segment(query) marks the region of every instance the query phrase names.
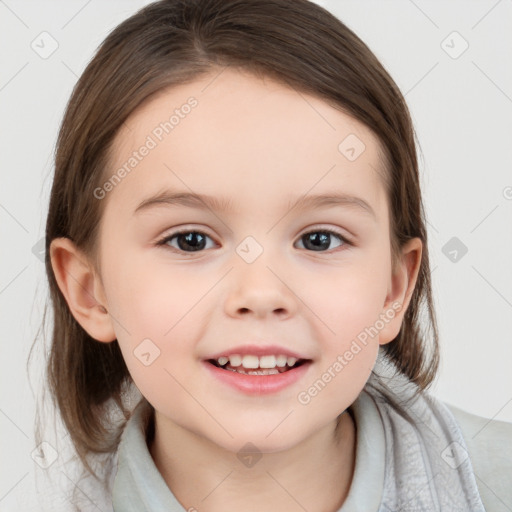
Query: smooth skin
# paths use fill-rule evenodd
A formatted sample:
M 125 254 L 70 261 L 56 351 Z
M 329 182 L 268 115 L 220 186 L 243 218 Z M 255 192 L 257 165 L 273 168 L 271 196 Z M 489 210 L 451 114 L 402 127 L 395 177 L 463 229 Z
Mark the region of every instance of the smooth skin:
M 199 103 L 101 200 L 106 202 L 99 233 L 98 268 L 68 239 L 55 239 L 51 246 L 52 264 L 61 289 L 77 322 L 95 339 L 108 344 L 117 338 L 134 383 L 155 409 L 155 439 L 149 450 L 160 472 L 183 507 L 212 512 L 273 510 L 324 512 L 338 510 L 348 494 L 355 464 L 356 427 L 346 409 L 355 401 L 370 375 L 380 346 L 396 338 L 416 281 L 421 257 L 421 240 L 412 239 L 403 247 L 401 259 L 392 267 L 388 202 L 382 177 L 383 167 L 379 141 L 367 127 L 324 101 L 266 78 L 227 68 L 157 94 L 133 113 L 117 135 L 106 180 L 129 159 L 155 129 L 192 96 Z M 204 358 L 246 343 L 278 344 L 313 360 L 303 378 L 278 393 L 251 397 L 216 380 L 204 368 Z M 354 339 L 398 303 L 402 308 L 306 406 L 297 399 L 308 388 L 350 347 Z M 230 208 L 207 209 L 160 201 L 135 210 L 145 201 L 167 191 L 206 194 L 229 202 Z M 300 208 L 294 205 L 299 198 L 338 193 L 346 198 L 341 203 Z M 366 145 L 359 157 L 352 162 L 337 147 L 351 133 Z M 133 353 L 146 338 L 160 350 L 160 355 L 147 367 Z M 264 455 L 253 467 L 246 467 L 236 454 L 249 441 Z M 263 252 L 250 264 L 236 250 L 247 237 L 254 239 Z M 195 237 L 173 236 L 179 228 L 202 234 L 202 246 Z M 338 233 L 324 237 L 319 251 L 310 241 L 327 229 Z M 191 252 L 186 240 L 202 248 Z

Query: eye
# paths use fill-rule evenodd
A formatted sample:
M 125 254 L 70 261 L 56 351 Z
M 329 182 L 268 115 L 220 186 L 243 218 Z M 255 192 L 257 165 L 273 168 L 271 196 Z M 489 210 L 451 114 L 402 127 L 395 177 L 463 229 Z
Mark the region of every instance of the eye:
M 322 229 L 322 230 L 311 231 L 302 235 L 299 240 L 302 244 L 303 248 L 318 252 L 326 252 L 330 247 L 333 237 L 339 241 L 335 248 L 346 245 L 350 245 L 350 242 L 347 240 L 340 234 L 331 230 Z
M 202 232 L 190 230 L 185 230 L 177 232 L 168 235 L 156 244 L 160 246 L 169 246 L 178 251 L 189 252 L 197 252 L 211 247 L 206 247 L 208 239 L 213 242 L 209 236 Z

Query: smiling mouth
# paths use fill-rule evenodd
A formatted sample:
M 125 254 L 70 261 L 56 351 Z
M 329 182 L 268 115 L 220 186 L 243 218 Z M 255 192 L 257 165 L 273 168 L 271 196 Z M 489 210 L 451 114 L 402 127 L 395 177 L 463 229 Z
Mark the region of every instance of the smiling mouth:
M 247 368 L 242 365 L 236 366 L 231 365 L 229 361 L 222 365 L 217 360 L 211 359 L 207 362 L 217 367 L 224 370 L 246 375 L 260 375 L 264 376 L 281 374 L 297 368 L 310 361 L 306 359 L 299 359 L 294 362 L 289 360 L 287 362 L 283 367 L 277 366 L 270 368 Z

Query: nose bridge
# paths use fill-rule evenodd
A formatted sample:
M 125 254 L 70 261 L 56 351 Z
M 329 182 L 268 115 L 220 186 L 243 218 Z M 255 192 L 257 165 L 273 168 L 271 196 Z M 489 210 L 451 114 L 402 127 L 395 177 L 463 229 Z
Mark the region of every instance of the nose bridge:
M 247 237 L 237 246 L 234 262 L 234 268 L 226 302 L 226 309 L 229 315 L 251 314 L 262 316 L 274 313 L 282 317 L 289 316 L 297 310 L 296 298 L 286 283 L 285 279 L 280 274 L 280 270 L 284 268 L 284 255 L 277 250 L 264 247 L 252 237 Z

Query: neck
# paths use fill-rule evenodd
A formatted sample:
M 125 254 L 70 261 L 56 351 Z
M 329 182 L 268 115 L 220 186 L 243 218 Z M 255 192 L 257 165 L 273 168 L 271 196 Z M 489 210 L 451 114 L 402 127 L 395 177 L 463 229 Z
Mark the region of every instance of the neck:
M 336 512 L 346 499 L 354 471 L 356 436 L 355 424 L 350 413 L 346 410 L 340 417 L 293 448 L 275 453 L 266 453 L 255 463 L 249 459 L 246 466 L 239 459 L 236 453 L 226 450 L 210 441 L 160 417 L 156 411 L 155 420 L 155 434 L 150 446 L 150 452 L 159 471 L 178 501 L 188 510 L 206 510 L 210 512 L 227 512 L 243 510 L 249 512 L 267 510 L 298 512 Z

